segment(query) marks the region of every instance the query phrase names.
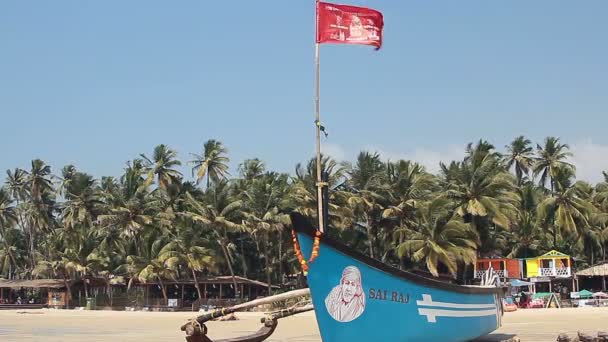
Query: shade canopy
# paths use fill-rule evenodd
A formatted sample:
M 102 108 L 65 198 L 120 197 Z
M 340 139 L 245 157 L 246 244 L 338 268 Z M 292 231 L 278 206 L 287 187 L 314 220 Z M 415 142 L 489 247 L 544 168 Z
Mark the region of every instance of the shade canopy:
M 591 277 L 596 276 L 608 276 L 608 262 L 600 264 L 599 264 L 577 272 L 576 275 L 579 276 L 587 276 Z
M 578 294 L 580 298 L 588 298 L 593 296 L 593 293 L 587 290 L 581 290 L 583 291 L 579 291 Z
M 535 284 L 531 282 L 527 282 L 522 280 L 516 279 L 514 279 L 510 281 L 511 286 L 515 287 L 528 286 L 534 285 Z

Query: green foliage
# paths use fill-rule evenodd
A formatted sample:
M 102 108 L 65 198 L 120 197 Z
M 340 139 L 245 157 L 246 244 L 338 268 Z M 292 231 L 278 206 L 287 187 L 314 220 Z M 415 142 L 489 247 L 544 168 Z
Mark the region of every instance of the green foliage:
M 33 159 L 29 169 L 7 170 L 4 187 L 0 188 L 0 276 L 8 278 L 53 277 L 69 280 L 97 277 L 108 283 L 125 276 L 132 282 L 162 282 L 177 278 L 187 279 L 210 275 L 240 275 L 276 284 L 299 272 L 291 241 L 288 214 L 294 210 L 315 219 L 317 215 L 316 158 L 297 165 L 293 175 L 271 171 L 260 158 L 247 159 L 238 165 L 238 176 L 230 178 L 228 150 L 219 140 L 205 141 L 202 153 L 192 155 L 192 179 L 186 179 L 177 169 L 181 163 L 176 152 L 164 144 L 156 146 L 149 157 L 143 154 L 127 163 L 121 176 L 96 178 L 71 165 L 65 166 L 56 177 L 45 162 Z M 418 269 L 436 274 L 460 275 L 476 257 L 494 254 L 516 257 L 531 257 L 555 248 L 569 253 L 589 264 L 605 258 L 608 247 L 608 173 L 604 172 L 604 181 L 594 185 L 576 179 L 576 169 L 567 161 L 571 154 L 567 145 L 550 136 L 534 150 L 530 140 L 520 135 L 500 153 L 489 142 L 482 140 L 466 145 L 464 159 L 441 163 L 439 174 L 432 174 L 413 161 L 402 160 L 386 161 L 378 153 L 362 151 L 351 165 L 322 155 L 321 170 L 328 174 L 329 198 L 329 220 L 327 234 L 384 262 L 406 269 Z

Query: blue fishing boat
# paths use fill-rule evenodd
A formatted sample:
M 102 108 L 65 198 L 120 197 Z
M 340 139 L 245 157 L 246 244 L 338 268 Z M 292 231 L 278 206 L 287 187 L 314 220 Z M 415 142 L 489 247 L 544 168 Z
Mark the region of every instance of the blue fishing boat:
M 319 328 L 323 341 L 439 341 L 446 342 L 469 341 L 492 332 L 501 326 L 503 289 L 496 286 L 463 286 L 444 282 L 403 271 L 380 262 L 325 236 L 320 234 L 318 255 L 314 262 L 307 264 L 307 278 Z M 311 255 L 317 231 L 301 214 L 293 213 L 291 217 L 302 255 Z

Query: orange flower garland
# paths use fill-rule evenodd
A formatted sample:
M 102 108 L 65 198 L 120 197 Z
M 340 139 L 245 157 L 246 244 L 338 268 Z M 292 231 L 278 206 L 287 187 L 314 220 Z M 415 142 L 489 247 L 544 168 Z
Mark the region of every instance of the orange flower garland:
M 295 232 L 292 228 L 292 234 L 295 252 L 302 269 L 305 276 L 307 276 L 309 268 L 308 263 L 312 263 L 319 255 L 320 246 L 320 242 L 321 232 L 317 231 L 315 235 L 311 256 L 308 262 L 305 259 L 302 254 L 300 246 Z

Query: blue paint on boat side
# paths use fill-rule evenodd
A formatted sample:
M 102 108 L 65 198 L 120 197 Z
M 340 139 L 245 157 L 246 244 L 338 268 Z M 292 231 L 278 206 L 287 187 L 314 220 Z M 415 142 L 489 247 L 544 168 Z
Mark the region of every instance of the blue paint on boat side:
M 320 255 L 311 265 L 307 277 L 321 335 L 324 342 L 361 341 L 432 341 L 453 342 L 468 341 L 487 334 L 497 329 L 500 323 L 500 301 L 497 295 L 460 293 L 431 287 L 400 278 L 359 261 L 321 242 Z M 306 256 L 310 255 L 312 247 L 312 238 L 305 234 L 297 233 L 302 252 Z

